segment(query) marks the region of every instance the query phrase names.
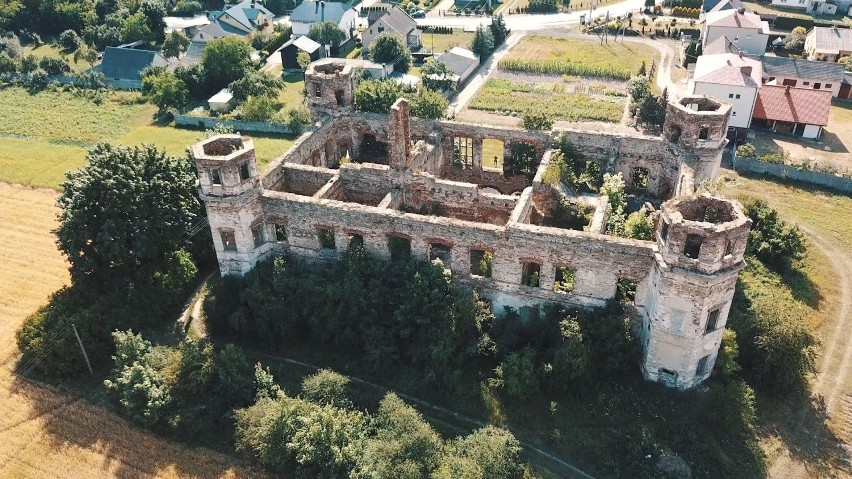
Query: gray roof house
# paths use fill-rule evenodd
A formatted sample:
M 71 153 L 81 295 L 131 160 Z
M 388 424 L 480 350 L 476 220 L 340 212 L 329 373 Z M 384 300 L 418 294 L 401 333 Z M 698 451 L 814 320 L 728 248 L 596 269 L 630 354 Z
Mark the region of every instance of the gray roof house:
M 215 11 L 210 13 L 209 18 L 211 22 L 218 23 L 227 31 L 231 29 L 240 32 L 241 35 L 246 35 L 257 29 L 261 29 L 271 25 L 274 14 L 255 0 L 245 0 L 222 11 Z
M 409 48 L 413 50 L 419 48 L 422 44 L 422 33 L 417 27 L 416 21 L 404 10 L 398 6 L 394 6 L 387 11 L 370 24 L 362 34 L 362 51 L 367 51 L 373 40 L 379 34 L 383 32 L 392 32 L 396 34 L 405 41 Z
M 812 60 L 831 61 L 836 61 L 840 58 L 852 55 L 852 29 L 832 27 L 814 27 L 807 35 L 804 46 L 804 50 L 808 54 L 808 58 Z
M 329 21 L 336 23 L 340 29 L 345 32 L 347 41 L 352 35 L 352 31 L 355 27 L 356 21 L 359 15 L 357 11 L 353 8 L 351 3 L 329 2 L 310 0 L 304 0 L 300 5 L 295 8 L 291 14 L 290 19 L 293 35 L 295 37 L 307 35 L 310 29 L 311 24 L 320 22 Z
M 146 67 L 153 66 L 169 67 L 168 61 L 157 52 L 148 50 L 137 50 L 128 48 L 106 47 L 101 63 L 93 69 L 103 74 L 108 85 L 115 88 L 132 89 L 141 88 L 141 73 Z
M 786 85 L 792 87 L 832 91 L 832 97 L 838 97 L 844 78 L 844 64 L 771 56 L 764 56 L 762 60 L 763 66 L 763 78 L 765 83 L 769 84 Z
M 446 64 L 457 76 L 454 80 L 457 86 L 463 85 L 477 69 L 480 63 L 479 57 L 469 50 L 459 47 L 455 47 L 450 50 L 436 57 L 436 61 L 440 61 Z

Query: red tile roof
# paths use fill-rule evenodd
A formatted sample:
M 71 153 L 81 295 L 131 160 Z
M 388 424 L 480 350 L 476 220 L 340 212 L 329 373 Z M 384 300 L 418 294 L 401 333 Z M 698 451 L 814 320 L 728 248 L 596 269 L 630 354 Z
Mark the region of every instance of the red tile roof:
M 763 85 L 758 91 L 757 97 L 753 113 L 754 118 L 824 126 L 828 124 L 832 93 L 828 90 L 816 90 L 783 86 Z

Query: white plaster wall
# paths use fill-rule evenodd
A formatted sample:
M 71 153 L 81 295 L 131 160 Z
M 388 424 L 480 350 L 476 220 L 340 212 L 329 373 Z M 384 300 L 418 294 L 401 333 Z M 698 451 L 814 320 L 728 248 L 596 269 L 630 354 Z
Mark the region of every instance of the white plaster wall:
M 751 121 L 757 93 L 757 88 L 692 81 L 690 84 L 690 94 L 707 95 L 715 98 L 721 101 L 731 104 L 732 108 L 728 126 L 743 128 L 749 128 Z M 736 94 L 740 94 L 740 98 L 736 99 Z M 733 94 L 734 98 L 728 97 Z
M 706 31 L 702 45 L 705 46 L 722 36 L 726 36 L 744 53 L 758 55 L 763 55 L 766 51 L 768 40 L 768 35 L 760 33 L 758 29 L 753 29 L 713 26 L 706 26 Z
M 805 138 L 817 138 L 820 133 L 821 127 L 816 125 L 807 125 L 804 127 L 803 136 Z

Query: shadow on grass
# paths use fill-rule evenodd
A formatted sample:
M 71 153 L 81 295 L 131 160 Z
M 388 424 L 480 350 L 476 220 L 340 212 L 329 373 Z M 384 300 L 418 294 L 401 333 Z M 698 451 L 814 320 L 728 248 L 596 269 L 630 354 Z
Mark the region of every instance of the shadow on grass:
M 815 282 L 804 272 L 800 269 L 796 267 L 789 267 L 780 275 L 782 283 L 787 286 L 793 297 L 795 299 L 804 303 L 813 309 L 817 309 L 823 300 L 823 296 Z
M 829 471 L 842 471 L 847 474 L 852 473 L 852 456 L 843 443 L 828 426 L 829 417 L 827 413 L 826 406 L 821 396 L 813 397 L 808 391 L 800 390 L 794 393 L 775 396 L 758 395 L 758 403 L 760 430 L 767 435 L 772 434 L 778 436 L 787 448 L 792 458 L 805 463 L 809 470 L 816 470 L 821 477 L 831 475 Z

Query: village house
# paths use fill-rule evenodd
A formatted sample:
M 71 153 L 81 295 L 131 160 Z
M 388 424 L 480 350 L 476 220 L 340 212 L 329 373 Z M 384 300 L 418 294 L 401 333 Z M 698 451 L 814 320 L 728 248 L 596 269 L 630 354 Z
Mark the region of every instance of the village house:
M 832 27 L 814 27 L 807 35 L 804 45 L 804 51 L 808 54 L 808 59 L 813 60 L 835 62 L 844 57 L 852 56 L 852 29 Z
M 728 124 L 729 128 L 745 130 L 751 126 L 752 114 L 759 89 L 762 83 L 762 65 L 760 61 L 742 54 L 722 53 L 716 54 L 702 55 L 698 57 L 693 76 L 689 82 L 687 89 L 689 94 L 705 95 L 716 98 L 731 104 L 731 117 Z M 745 131 L 737 131 L 738 135 Z
M 422 45 L 422 33 L 417 27 L 416 21 L 404 10 L 398 6 L 393 6 L 372 22 L 362 34 L 362 50 L 367 52 L 373 40 L 382 32 L 391 32 L 396 34 L 405 41 L 410 50 L 418 50 Z
M 345 33 L 345 38 L 343 43 L 351 39 L 358 17 L 358 12 L 352 7 L 351 3 L 332 2 L 305 0 L 291 13 L 290 18 L 293 37 L 308 35 L 312 24 L 326 21 L 333 22 Z
M 844 80 L 845 66 L 841 64 L 780 57 L 768 55 L 762 58 L 763 70 L 763 80 L 764 84 L 789 86 L 797 88 L 803 88 L 819 90 L 827 90 L 831 92 L 832 97 L 838 97 Z
M 755 55 L 763 55 L 766 50 L 769 37 L 769 27 L 767 22 L 762 20 L 757 14 L 741 8 L 742 9 L 716 11 L 705 14 L 701 22 L 702 48 L 710 44 L 722 36 L 726 37 L 744 53 Z
M 831 92 L 827 90 L 816 90 L 777 85 L 764 85 L 758 93 L 753 115 L 755 128 L 765 128 L 774 132 L 788 134 L 808 139 L 819 139 L 823 128 L 828 125 L 831 103 Z

